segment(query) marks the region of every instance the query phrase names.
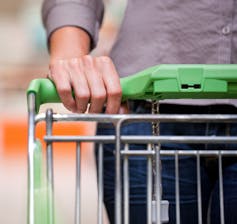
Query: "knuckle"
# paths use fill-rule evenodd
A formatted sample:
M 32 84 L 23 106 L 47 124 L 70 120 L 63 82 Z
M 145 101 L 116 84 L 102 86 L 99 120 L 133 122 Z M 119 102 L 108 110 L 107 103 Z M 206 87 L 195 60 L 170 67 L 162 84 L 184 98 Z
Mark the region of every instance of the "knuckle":
M 58 67 L 56 63 L 52 63 L 50 64 L 49 65 L 49 69 L 51 72 L 52 74 Z
M 69 65 L 73 67 L 78 65 L 79 63 L 79 59 L 77 58 L 71 58 L 68 63 L 69 63 Z
M 61 59 L 59 60 L 57 60 L 50 62 L 49 66 L 49 70 L 52 72 L 56 72 L 65 68 L 66 62 L 65 60 Z
M 70 109 L 74 107 L 74 103 L 72 102 L 67 102 L 65 103 L 66 107 Z
M 62 95 L 66 95 L 71 93 L 71 89 L 70 88 L 61 86 L 62 87 L 59 87 L 57 88 L 59 93 Z
M 102 101 L 103 100 L 104 101 L 106 97 L 106 93 L 104 92 L 97 92 L 93 94 L 92 97 L 94 100 L 98 101 Z
M 64 59 L 54 59 L 56 60 L 52 60 L 50 63 L 50 66 L 57 66 L 65 63 L 67 61 Z
M 102 111 L 103 105 L 103 104 L 99 105 L 90 105 L 89 110 L 90 113 L 100 113 Z
M 99 57 L 99 60 L 102 62 L 107 63 L 111 63 L 111 58 L 107 56 L 103 56 Z
M 83 113 L 86 112 L 87 108 L 87 105 L 85 105 L 77 104 L 77 109 L 75 110 L 79 113 Z
M 65 101 L 67 102 L 63 102 L 64 105 L 68 110 L 73 111 L 75 110 L 75 104 L 72 100 L 71 102 Z
M 49 69 L 52 70 L 55 68 L 55 63 L 53 62 L 52 61 L 49 65 Z
M 92 113 L 97 113 L 98 112 L 98 108 L 94 107 L 91 105 L 89 108 L 89 112 Z
M 86 91 L 83 91 L 75 93 L 75 96 L 79 99 L 84 100 L 88 100 L 90 97 L 90 93 Z
M 93 58 L 91 56 L 84 56 L 86 57 L 82 58 L 82 63 L 83 67 L 88 68 L 86 69 L 90 69 L 94 66 L 93 63 L 94 65 Z
M 116 88 L 118 89 L 113 89 L 109 91 L 108 90 L 108 95 L 109 97 L 120 98 L 122 96 L 122 92 L 121 88 Z
M 83 58 L 84 62 L 90 64 L 94 63 L 93 62 L 93 57 L 90 55 L 85 55 Z

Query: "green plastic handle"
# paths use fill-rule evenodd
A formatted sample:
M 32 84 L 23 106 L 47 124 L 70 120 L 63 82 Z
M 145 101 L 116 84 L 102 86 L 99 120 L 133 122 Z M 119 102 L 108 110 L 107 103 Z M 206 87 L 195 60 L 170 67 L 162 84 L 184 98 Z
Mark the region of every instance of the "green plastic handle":
M 136 74 L 120 79 L 122 88 L 123 101 L 130 99 L 155 99 L 159 100 L 168 99 L 210 99 L 237 98 L 237 64 L 223 65 L 214 65 L 186 64 L 174 65 L 168 64 L 166 65 L 159 65 L 151 67 Z M 48 79 L 36 79 L 31 82 L 27 91 L 27 94 L 34 93 L 36 97 L 36 111 L 37 113 L 41 104 L 55 102 L 61 102 L 53 82 Z
M 27 95 L 34 93 L 35 95 L 35 112 L 38 113 L 41 105 L 47 103 L 54 103 L 61 102 L 55 86 L 53 82 L 49 79 L 44 78 L 46 79 L 41 78 L 43 79 L 35 79 L 31 81 L 27 90 Z

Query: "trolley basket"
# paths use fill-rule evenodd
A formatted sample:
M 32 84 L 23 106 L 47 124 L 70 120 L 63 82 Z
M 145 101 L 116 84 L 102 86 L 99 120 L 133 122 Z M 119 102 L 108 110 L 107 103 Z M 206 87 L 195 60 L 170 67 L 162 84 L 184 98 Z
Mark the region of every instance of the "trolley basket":
M 60 102 L 60 98 L 52 81 L 47 79 L 32 80 L 27 91 L 28 107 L 28 218 L 28 224 L 54 224 L 56 215 L 54 197 L 54 180 L 53 155 L 53 142 L 75 142 L 76 147 L 75 208 L 74 223 L 81 223 L 80 167 L 81 143 L 86 142 L 92 142 L 98 146 L 98 162 L 97 166 L 98 174 L 98 210 L 97 223 L 103 223 L 104 171 L 103 162 L 104 144 L 114 144 L 115 174 L 114 193 L 115 197 L 114 218 L 116 224 L 128 224 L 130 219 L 130 179 L 132 175 L 129 171 L 130 159 L 134 157 L 141 157 L 146 159 L 146 224 L 169 222 L 169 202 L 162 197 L 162 180 L 161 176 L 162 164 L 162 156 L 169 156 L 174 158 L 175 166 L 175 194 L 176 224 L 181 223 L 179 158 L 183 156 L 191 156 L 196 160 L 197 192 L 197 203 L 198 223 L 203 223 L 202 208 L 202 198 L 200 162 L 202 158 L 207 157 L 217 158 L 218 166 L 220 217 L 220 223 L 224 224 L 224 198 L 223 189 L 222 158 L 226 156 L 237 156 L 237 150 L 206 150 L 202 148 L 195 150 L 182 150 L 178 149 L 162 150 L 161 144 L 183 143 L 192 144 L 228 144 L 237 143 L 237 136 L 179 136 L 159 135 L 159 124 L 172 122 L 178 125 L 182 123 L 232 123 L 237 122 L 237 114 L 161 114 L 157 112 L 152 114 L 128 114 L 124 115 L 90 114 L 54 114 L 50 108 L 44 113 L 38 114 L 41 104 Z M 122 101 L 131 100 L 161 101 L 167 99 L 237 99 L 237 65 L 159 65 L 147 69 L 131 76 L 121 79 L 122 93 Z M 113 125 L 115 131 L 113 135 L 83 136 L 54 135 L 52 131 L 54 122 L 68 122 L 70 121 L 80 122 L 85 121 L 93 121 Z M 124 135 L 121 130 L 125 124 L 147 122 L 153 126 L 153 134 L 147 135 L 139 135 L 134 134 Z M 46 122 L 46 132 L 44 138 L 46 145 L 46 155 L 42 151 L 41 142 L 36 139 L 35 133 L 36 125 L 41 122 Z M 142 150 L 130 150 L 131 144 L 144 145 Z

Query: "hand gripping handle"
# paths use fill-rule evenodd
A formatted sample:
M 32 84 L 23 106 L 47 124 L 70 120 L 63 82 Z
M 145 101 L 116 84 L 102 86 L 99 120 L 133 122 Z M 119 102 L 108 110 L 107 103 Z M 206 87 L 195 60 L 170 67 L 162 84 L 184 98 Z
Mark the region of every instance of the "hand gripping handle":
M 237 98 L 237 64 L 225 65 L 207 65 L 183 64 L 181 65 L 159 65 L 151 67 L 136 74 L 120 79 L 122 90 L 122 100 L 124 101 L 130 99 L 149 99 L 153 100 L 172 99 L 182 99 L 186 98 L 193 99 L 214 99 L 233 98 Z M 60 102 L 60 98 L 53 82 L 48 79 L 37 79 L 32 80 L 26 94 L 35 93 L 35 109 L 37 113 L 41 105 L 45 103 Z

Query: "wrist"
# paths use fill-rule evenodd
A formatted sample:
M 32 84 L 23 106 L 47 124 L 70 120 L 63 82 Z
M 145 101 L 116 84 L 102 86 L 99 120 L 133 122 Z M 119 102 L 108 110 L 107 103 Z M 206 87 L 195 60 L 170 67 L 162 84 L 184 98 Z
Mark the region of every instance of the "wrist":
M 88 33 L 82 29 L 77 27 L 64 27 L 57 30 L 51 35 L 50 40 L 50 60 L 51 62 L 56 60 L 73 58 L 77 58 L 88 54 L 90 50 L 90 41 L 91 43 L 90 37 Z

